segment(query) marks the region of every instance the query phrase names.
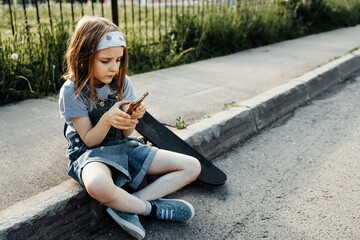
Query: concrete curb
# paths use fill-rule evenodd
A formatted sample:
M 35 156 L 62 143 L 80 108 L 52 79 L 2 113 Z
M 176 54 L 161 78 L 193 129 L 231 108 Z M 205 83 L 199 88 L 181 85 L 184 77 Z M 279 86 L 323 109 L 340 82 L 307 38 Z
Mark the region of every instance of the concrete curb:
M 255 97 L 240 103 L 240 107 L 235 107 L 225 111 L 217 113 L 210 118 L 194 124 L 177 134 L 205 156 L 210 159 L 229 149 L 235 144 L 245 140 L 279 118 L 295 109 L 304 103 L 337 83 L 342 82 L 349 78 L 354 72 L 360 69 L 360 49 L 341 58 L 340 58 L 320 67 L 297 78 L 287 83 L 269 90 Z
M 226 151 L 236 144 L 245 140 L 285 114 L 292 111 L 305 102 L 337 83 L 344 81 L 360 68 L 360 49 L 333 61 L 285 84 L 274 88 L 242 103 L 238 106 L 218 113 L 209 118 L 196 123 L 176 133 L 183 139 L 207 157 L 211 159 Z M 0 212 L 0 239 L 66 239 L 90 236 L 108 223 L 109 219 L 105 213 L 103 206 L 90 198 L 82 188 L 71 180 L 69 180 L 53 188 L 16 204 Z M 83 226 L 81 233 L 77 231 L 79 225 Z

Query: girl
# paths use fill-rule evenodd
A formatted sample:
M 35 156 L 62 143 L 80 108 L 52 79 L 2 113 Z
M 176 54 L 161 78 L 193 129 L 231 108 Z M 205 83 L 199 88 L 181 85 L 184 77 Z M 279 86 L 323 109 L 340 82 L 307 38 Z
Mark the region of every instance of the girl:
M 114 220 L 126 231 L 137 239 L 145 238 L 145 231 L 139 220 L 138 215 L 151 216 L 155 218 L 176 221 L 185 221 L 191 219 L 194 215 L 194 207 L 189 203 L 182 200 L 160 198 L 179 189 L 195 180 L 201 171 L 200 163 L 193 157 L 158 149 L 147 145 L 143 145 L 130 136 L 139 120 L 144 114 L 146 109 L 143 103 L 130 116 L 126 112 L 129 102 L 137 99 L 130 81 L 126 74 L 128 60 L 127 49 L 124 37 L 117 26 L 107 19 L 99 17 L 84 17 L 78 23 L 66 55 L 68 72 L 65 77 L 67 79 L 60 90 L 59 101 L 60 114 L 65 119 L 67 127 L 65 134 L 68 141 L 67 156 L 71 162 L 67 173 L 84 187 L 90 196 L 108 207 L 107 211 Z M 138 188 L 146 174 L 162 176 L 152 183 L 140 190 Z M 124 190 L 125 187 L 137 192 L 130 194 Z

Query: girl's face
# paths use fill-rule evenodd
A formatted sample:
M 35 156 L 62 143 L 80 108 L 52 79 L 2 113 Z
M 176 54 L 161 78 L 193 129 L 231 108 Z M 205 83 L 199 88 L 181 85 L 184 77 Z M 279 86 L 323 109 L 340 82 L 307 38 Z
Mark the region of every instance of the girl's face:
M 120 64 L 120 59 L 122 58 L 123 54 L 124 47 L 113 47 L 105 49 L 99 51 L 95 54 L 94 65 L 93 64 L 94 76 L 94 86 L 96 87 L 100 87 L 104 84 L 109 84 L 112 80 L 116 73 L 118 72 Z

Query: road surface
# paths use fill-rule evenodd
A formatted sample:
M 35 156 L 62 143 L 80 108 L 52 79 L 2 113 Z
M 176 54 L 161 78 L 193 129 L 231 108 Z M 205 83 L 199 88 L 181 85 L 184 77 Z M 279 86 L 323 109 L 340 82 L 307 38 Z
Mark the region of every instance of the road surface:
M 339 84 L 281 119 L 255 136 L 214 160 L 214 163 L 228 174 L 228 181 L 225 186 L 214 188 L 196 183 L 170 196 L 176 198 L 182 198 L 189 201 L 195 206 L 196 214 L 192 220 L 186 223 L 176 223 L 142 219 L 142 223 L 147 231 L 146 239 L 305 239 L 360 239 L 360 106 L 359 102 L 360 90 L 360 77 L 355 77 L 342 84 Z M 128 239 L 127 235 L 114 223 L 92 238 L 97 240 Z

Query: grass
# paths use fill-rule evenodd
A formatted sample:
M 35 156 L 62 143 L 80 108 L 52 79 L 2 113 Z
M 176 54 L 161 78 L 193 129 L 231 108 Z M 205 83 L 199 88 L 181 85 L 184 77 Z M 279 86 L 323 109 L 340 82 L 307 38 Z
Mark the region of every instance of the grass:
M 39 31 L 41 35 L 40 40 L 35 33 L 30 33 L 29 37 L 25 34 L 20 33 L 26 33 L 26 29 L 20 27 L 19 33 L 12 37 L 3 37 L 1 34 L 0 45 L 1 50 L 0 63 L 0 83 L 1 103 L 6 103 L 36 97 L 42 97 L 51 93 L 56 93 L 62 85 L 61 77 L 63 73 L 63 55 L 66 50 L 69 33 L 63 29 L 61 25 L 54 26 L 54 35 L 45 27 L 40 26 Z M 11 55 L 15 53 L 18 55 L 18 59 L 12 59 Z
M 148 17 L 146 22 L 144 6 L 140 6 L 142 21 L 139 21 L 139 5 L 134 5 L 134 19 L 131 14 L 132 10 L 131 5 L 127 6 L 126 36 L 129 48 L 129 74 L 140 73 L 224 55 L 243 50 L 303 36 L 314 33 L 360 24 L 360 0 L 312 0 L 312 5 L 303 4 L 301 0 L 267 0 L 255 5 L 252 1 L 242 1 L 239 5 L 226 7 L 218 5 L 197 5 L 189 7 L 189 11 L 185 8 L 184 15 L 174 16 L 165 23 L 165 6 L 148 7 Z M 22 22 L 21 7 L 16 8 L 16 33 L 13 37 L 11 30 L 8 5 L 0 6 L 0 12 L 5 18 L 0 19 L 0 46 L 1 50 L 0 61 L 0 105 L 29 98 L 42 97 L 49 94 L 57 93 L 63 82 L 61 78 L 64 70 L 64 62 L 63 57 L 70 37 L 74 28 L 69 4 L 63 4 L 63 24 L 61 22 L 57 4 L 52 3 L 52 18 L 53 24 L 49 25 L 49 20 L 45 6 L 41 4 L 41 25 L 37 24 L 35 8 L 27 9 L 28 20 L 30 28 L 26 28 Z M 81 17 L 81 6 L 76 4 L 75 22 Z M 120 14 L 120 26 L 125 33 L 125 14 Z M 84 14 L 92 14 L 91 7 L 84 4 Z M 105 17 L 110 18 L 110 8 L 105 6 L 104 10 Z M 95 15 L 101 15 L 99 5 L 97 5 Z M 172 14 L 169 6 L 166 11 L 168 17 Z M 18 59 L 10 58 L 14 53 L 18 55 Z M 182 12 L 182 6 L 178 6 L 178 12 Z M 151 21 L 153 11 L 155 22 Z

